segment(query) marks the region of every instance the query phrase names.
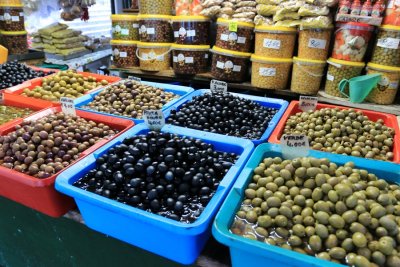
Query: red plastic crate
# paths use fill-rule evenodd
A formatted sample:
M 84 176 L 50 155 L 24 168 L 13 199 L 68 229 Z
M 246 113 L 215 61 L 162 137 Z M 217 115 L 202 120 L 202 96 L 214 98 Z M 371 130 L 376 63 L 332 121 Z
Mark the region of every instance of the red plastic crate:
M 36 78 L 25 82 L 21 84 L 4 90 L 4 93 L 12 96 L 8 96 L 16 101 L 34 101 L 41 104 L 50 104 L 53 106 L 60 106 L 60 102 L 54 102 L 36 98 L 23 96 L 21 95 L 24 89 L 28 89 L 32 90 L 37 86 L 41 86 L 43 77 L 39 77 L 41 78 Z M 97 81 L 106 80 L 110 84 L 120 81 L 121 79 L 120 77 L 108 76 L 95 74 L 91 73 L 81 72 L 77 72 L 85 77 L 89 77 L 89 76 L 93 77 L 97 79 Z M 89 94 L 97 90 L 103 86 L 98 87 L 93 89 L 84 94 Z M 52 75 L 46 77 L 51 77 Z
M 55 181 L 58 173 L 46 179 L 39 179 L 17 171 L 0 166 L 0 195 L 50 216 L 55 217 L 60 217 L 70 210 L 75 207 L 75 203 L 72 198 L 63 195 L 56 191 L 54 187 Z M 80 159 L 88 155 L 98 148 L 129 129 L 134 126 L 133 121 L 96 114 L 84 111 L 77 110 L 77 115 L 83 118 L 94 121 L 98 123 L 103 123 L 120 132 L 112 138 L 104 139 L 91 147 L 87 150 L 81 153 L 80 158 L 69 166 L 67 168 L 79 163 Z M 27 120 L 35 120 L 57 112 L 61 112 L 61 107 L 51 107 L 35 114 L 35 115 L 27 117 Z M 15 126 L 21 124 L 22 121 L 20 121 L 0 130 L 0 135 L 4 135 L 15 130 Z
M 393 150 L 394 155 L 393 162 L 400 163 L 400 129 L 397 120 L 396 116 L 389 114 L 367 110 L 354 108 L 354 110 L 363 112 L 363 114 L 373 121 L 377 121 L 378 119 L 382 119 L 385 125 L 394 129 L 395 131 Z M 267 142 L 272 143 L 280 144 L 280 139 L 283 134 L 284 128 L 289 117 L 303 111 L 299 107 L 299 101 L 292 101 L 275 129 Z M 351 109 L 348 107 L 331 105 L 318 103 L 317 108 L 315 109 L 319 110 L 323 108 L 332 108 L 347 109 Z

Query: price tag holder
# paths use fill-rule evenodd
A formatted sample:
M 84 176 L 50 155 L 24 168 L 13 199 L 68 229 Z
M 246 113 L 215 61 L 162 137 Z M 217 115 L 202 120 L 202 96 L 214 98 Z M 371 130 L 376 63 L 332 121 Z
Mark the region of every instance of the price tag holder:
M 212 93 L 227 93 L 228 89 L 228 84 L 226 82 L 215 80 L 211 80 L 210 87 L 210 91 L 211 89 Z
M 128 76 L 128 79 L 133 80 L 138 82 L 142 82 L 141 78 L 134 76 Z
M 281 141 L 282 153 L 284 158 L 287 159 L 292 159 L 300 157 L 304 157 L 308 156 L 310 148 L 309 143 L 308 137 L 305 135 L 288 135 L 284 134 L 281 138 L 280 143 Z
M 76 111 L 74 103 L 74 100 L 70 98 L 65 97 L 61 97 L 60 100 L 62 111 L 63 113 L 67 115 L 76 116 Z
M 306 111 L 315 110 L 317 107 L 318 101 L 318 97 L 304 96 L 300 96 L 299 108 L 303 111 L 306 112 Z
M 232 32 L 237 32 L 238 28 L 238 23 L 234 21 L 233 22 L 229 22 L 229 31 Z
M 148 128 L 152 130 L 160 130 L 165 124 L 165 118 L 163 112 L 160 110 L 145 110 L 143 114 L 143 118 Z

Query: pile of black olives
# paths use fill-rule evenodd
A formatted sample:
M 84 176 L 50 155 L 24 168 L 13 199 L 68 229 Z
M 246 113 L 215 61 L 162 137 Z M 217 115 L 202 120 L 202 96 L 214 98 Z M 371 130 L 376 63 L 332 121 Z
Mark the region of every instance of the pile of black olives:
M 229 94 L 216 93 L 218 94 L 207 94 L 195 97 L 190 101 L 182 105 L 179 111 L 172 111 L 167 123 L 190 128 L 209 132 L 222 134 L 254 140 L 260 138 L 266 130 L 269 123 L 278 111 L 277 109 L 269 108 L 263 106 L 253 101 Z
M 375 122 L 371 120 L 360 111 L 356 111 L 353 109 L 341 110 L 338 108 L 325 108 L 320 110 L 297 113 L 289 118 L 284 129 L 284 134 L 304 134 L 308 136 L 312 149 L 317 150 L 334 153 L 381 160 L 393 160 L 393 149 L 395 132 L 393 128 L 388 127 L 384 125 L 384 121 L 380 119 Z
M 292 160 L 285 160 L 277 158 L 265 158 L 254 170 L 253 176 L 245 192 L 245 198 L 231 228 L 233 233 L 244 237 L 334 262 L 357 267 L 375 267 L 379 266 L 396 267 L 400 266 L 400 187 L 396 184 L 390 184 L 365 170 L 357 169 L 353 163 L 349 162 L 342 166 L 338 166 L 327 159 L 307 158 L 299 158 Z
M 18 85 L 28 80 L 33 79 L 39 77 L 43 77 L 47 75 L 52 74 L 52 72 L 48 73 L 44 73 L 43 71 L 36 71 L 30 68 L 24 64 L 18 63 L 17 61 L 13 61 L 0 65 L 0 89 L 3 89 Z
M 237 159 L 237 155 L 232 153 L 223 153 L 215 151 L 213 145 L 194 138 L 184 138 L 168 133 L 150 132 L 145 135 L 140 135 L 128 138 L 97 159 L 96 168 L 90 171 L 81 179 L 73 184 L 77 187 L 86 190 L 134 207 L 185 223 L 192 223 L 198 218 L 214 194 L 224 176 Z

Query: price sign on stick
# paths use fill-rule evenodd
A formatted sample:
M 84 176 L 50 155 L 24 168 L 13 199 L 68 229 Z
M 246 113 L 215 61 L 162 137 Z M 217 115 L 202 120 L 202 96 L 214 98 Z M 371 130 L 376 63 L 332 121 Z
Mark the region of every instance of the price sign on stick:
M 165 118 L 163 112 L 160 110 L 145 110 L 143 114 L 143 117 L 147 126 L 152 130 L 160 130 L 165 124 Z
M 60 100 L 62 111 L 64 114 L 69 115 L 76 116 L 76 111 L 74 103 L 74 100 L 70 98 L 65 97 L 61 97 Z
M 228 90 L 228 86 L 226 82 L 215 80 L 211 80 L 210 87 L 210 91 L 211 89 L 212 93 L 226 93 Z
M 299 107 L 302 111 L 307 112 L 305 111 L 315 110 L 317 107 L 318 101 L 318 97 L 304 96 L 300 96 L 300 100 Z
M 143 81 L 141 79 L 141 78 L 134 76 L 128 76 L 128 79 L 133 80 L 139 82 Z
M 286 134 L 281 137 L 280 143 L 281 141 L 282 151 L 283 157 L 286 159 L 293 159 L 299 157 L 304 157 L 308 156 L 310 150 L 308 137 L 305 135 L 286 135 Z

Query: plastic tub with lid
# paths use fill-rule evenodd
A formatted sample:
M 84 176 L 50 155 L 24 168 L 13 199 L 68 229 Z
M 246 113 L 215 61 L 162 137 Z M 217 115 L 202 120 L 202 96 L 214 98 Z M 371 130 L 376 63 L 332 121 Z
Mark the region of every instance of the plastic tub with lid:
M 139 13 L 142 14 L 148 14 L 155 15 L 153 14 L 164 15 L 172 15 L 174 7 L 174 0 L 159 0 L 155 1 L 145 0 L 139 0 Z
M 171 20 L 172 16 L 162 15 L 138 15 L 139 27 L 139 38 L 141 42 L 164 43 L 172 43 L 173 39 Z
M 110 44 L 112 45 L 113 62 L 116 67 L 124 68 L 125 67 L 135 67 L 139 66 L 139 60 L 136 55 L 137 45 L 138 41 L 131 41 L 115 40 L 111 40 Z
M 251 84 L 256 87 L 265 89 L 282 90 L 286 89 L 287 87 L 290 71 L 292 64 L 292 58 L 271 58 L 263 57 L 252 55 L 251 59 L 252 63 L 252 67 Z
M 140 64 L 140 69 L 146 71 L 156 72 L 170 69 L 171 65 L 171 43 L 151 43 L 139 42 L 137 45 L 136 56 L 138 57 Z
M 203 73 L 207 71 L 208 64 L 209 60 L 209 52 L 210 46 L 206 45 L 190 45 L 172 44 L 171 48 L 172 52 L 173 60 L 173 69 L 176 75 L 195 75 L 199 73 Z
M 8 49 L 10 55 L 26 54 L 28 52 L 27 33 L 26 31 L 1 31 L 0 34 L 1 39 L 0 40 L 0 44 L 1 44 Z
M 300 29 L 299 35 L 298 54 L 298 58 L 303 58 L 315 60 L 326 60 L 328 56 L 332 31 L 332 27 L 326 28 L 314 28 L 304 27 Z
M 365 64 L 361 62 L 355 62 L 340 60 L 332 58 L 327 59 L 328 66 L 328 70 L 326 78 L 325 88 L 325 92 L 330 95 L 343 98 L 344 96 L 340 91 L 338 86 L 340 82 L 344 79 L 350 79 L 357 76 L 360 76 L 365 66 Z M 348 85 L 344 93 L 349 94 L 348 89 L 349 91 Z
M 253 48 L 254 30 L 254 24 L 246 22 L 241 22 L 219 18 L 217 21 L 217 25 L 216 46 L 220 48 L 225 49 L 231 50 L 239 52 L 252 52 Z
M 332 57 L 336 59 L 357 62 L 363 62 L 365 54 L 367 50 L 369 41 L 371 39 L 374 28 L 373 26 L 363 23 L 351 22 L 346 23 L 339 23 L 335 35 L 335 41 L 333 50 Z
M 1 30 L 10 31 L 25 31 L 24 18 L 23 5 L 21 4 L 1 4 L 0 2 L 0 28 Z
M 255 26 L 255 54 L 259 56 L 267 57 L 288 58 L 292 58 L 296 42 L 297 28 L 274 26 Z
M 115 15 L 111 15 L 112 25 L 112 37 L 113 39 L 130 41 L 139 40 L 139 29 L 138 16 L 136 15 L 127 15 L 113 14 Z
M 249 67 L 249 60 L 251 55 L 250 53 L 238 52 L 225 49 L 214 46 L 211 50 L 213 54 L 212 58 L 211 71 L 212 76 L 220 80 L 231 82 L 241 82 L 245 81 L 248 75 Z
M 206 45 L 210 43 L 209 37 L 210 25 L 210 20 L 208 17 L 200 16 L 176 16 L 172 18 L 172 25 L 174 36 L 175 43 L 181 44 L 202 45 Z
M 383 25 L 380 29 L 377 38 L 371 61 L 371 62 L 384 65 L 397 67 L 400 66 L 400 26 Z
M 324 72 L 326 64 L 326 61 L 314 60 L 299 58 L 294 56 L 293 61 L 293 68 L 291 84 L 291 91 L 294 92 L 307 95 L 316 95 L 320 88 L 322 77 L 324 76 Z
M 400 77 L 400 67 L 394 67 L 388 66 L 372 63 L 368 63 L 367 68 L 367 74 L 379 73 L 382 75 L 380 81 L 376 87 L 372 90 L 366 99 L 367 101 L 378 104 L 384 104 L 388 105 L 393 103 L 396 97 L 397 92 L 399 87 Z

